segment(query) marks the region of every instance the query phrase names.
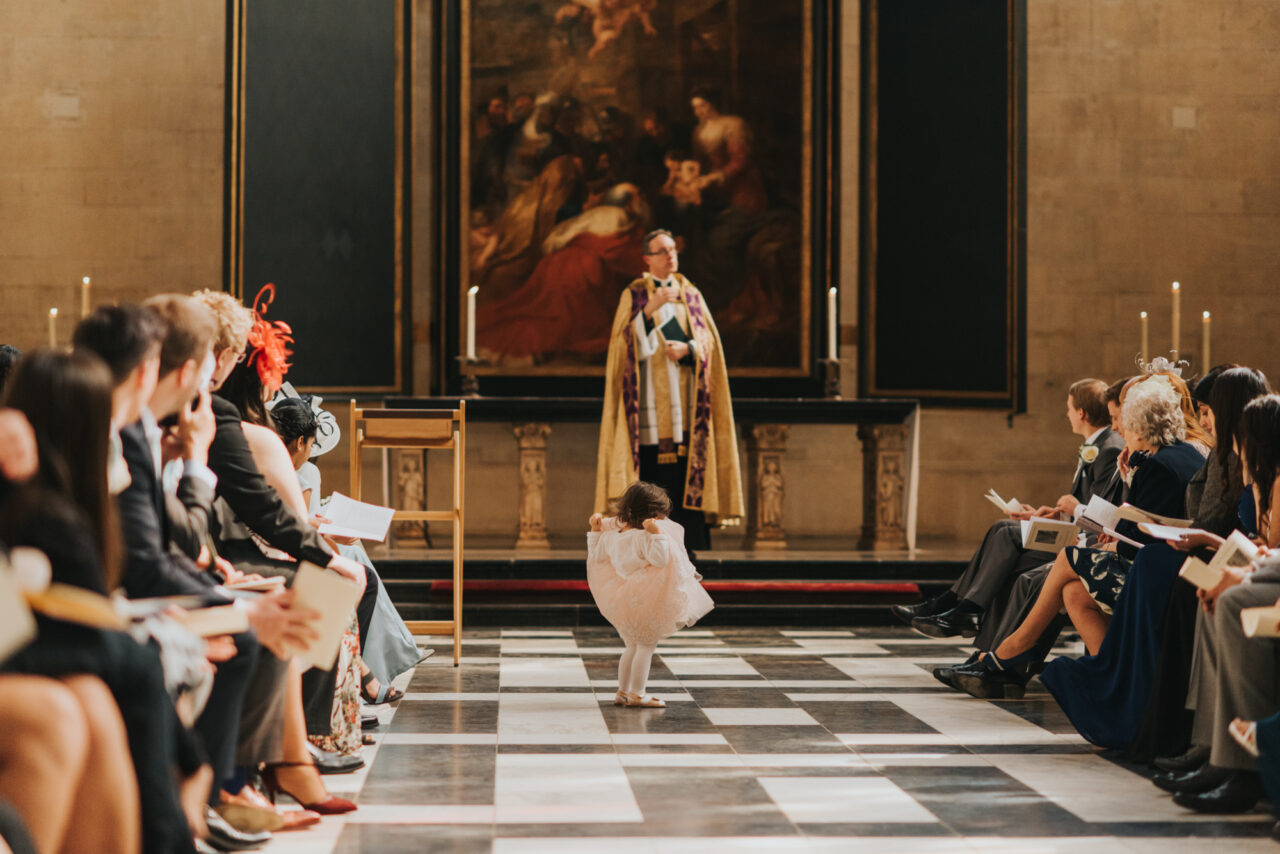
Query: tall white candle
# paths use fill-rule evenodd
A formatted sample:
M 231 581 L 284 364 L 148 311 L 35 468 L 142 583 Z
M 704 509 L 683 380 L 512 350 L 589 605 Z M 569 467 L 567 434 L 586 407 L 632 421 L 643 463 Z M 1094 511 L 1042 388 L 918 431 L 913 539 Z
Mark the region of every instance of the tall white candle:
M 1176 281 L 1172 283 L 1172 311 L 1171 334 L 1171 348 L 1173 352 L 1173 356 L 1176 360 L 1180 347 L 1180 283 Z
M 1149 327 L 1148 314 L 1145 310 L 1140 313 L 1140 329 L 1141 341 L 1140 345 L 1141 359 L 1142 363 L 1146 364 L 1149 358 Z
M 473 360 L 477 359 L 476 350 L 476 295 L 478 291 L 478 286 L 472 286 L 468 291 L 467 308 L 466 359 Z
M 82 277 L 81 298 L 81 318 L 86 317 L 90 312 L 91 303 L 90 294 L 91 281 L 89 276 Z
M 1202 375 L 1212 367 L 1210 352 L 1210 334 L 1211 316 L 1209 311 L 1204 311 L 1202 318 Z
M 58 308 L 50 308 L 48 315 L 48 324 L 49 348 L 57 348 L 57 336 L 56 325 L 58 312 Z
M 827 358 L 833 362 L 838 358 L 837 339 L 838 314 L 837 309 L 837 288 L 831 286 L 827 295 L 827 318 L 828 322 L 827 337 Z

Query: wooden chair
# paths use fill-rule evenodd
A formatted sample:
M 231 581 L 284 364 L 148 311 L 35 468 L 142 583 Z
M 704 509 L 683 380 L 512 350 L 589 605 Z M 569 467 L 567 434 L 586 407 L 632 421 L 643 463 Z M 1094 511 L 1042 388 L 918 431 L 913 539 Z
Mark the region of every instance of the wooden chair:
M 455 666 L 459 664 L 461 652 L 465 467 L 465 401 L 460 401 L 457 410 L 401 410 L 358 408 L 354 399 L 350 400 L 351 473 L 351 496 L 361 501 L 361 453 L 364 448 L 453 450 L 453 501 L 450 510 L 395 511 L 394 520 L 399 521 L 432 522 L 451 522 L 453 526 L 452 551 L 453 563 L 452 620 L 406 621 L 410 631 L 416 634 L 452 634 Z

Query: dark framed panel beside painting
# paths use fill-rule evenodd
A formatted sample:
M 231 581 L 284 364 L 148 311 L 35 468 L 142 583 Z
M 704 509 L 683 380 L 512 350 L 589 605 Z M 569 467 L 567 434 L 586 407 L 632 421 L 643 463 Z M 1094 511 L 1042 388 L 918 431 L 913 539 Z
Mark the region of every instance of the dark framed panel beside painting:
M 437 383 L 449 392 L 459 389 L 458 357 L 465 345 L 467 291 L 475 287 L 478 376 L 484 394 L 599 394 L 613 315 L 623 288 L 643 271 L 642 236 L 653 227 L 670 228 L 681 247 L 681 271 L 703 291 L 719 327 L 735 391 L 760 394 L 821 395 L 817 366 L 827 289 L 837 268 L 838 130 L 838 2 L 822 0 L 444 0 L 436 6 L 439 229 Z
M 412 7 L 404 0 L 310 0 L 305 6 L 273 0 L 228 0 L 224 287 L 249 304 L 263 284 L 274 283 L 277 295 L 266 316 L 290 323 L 294 333 L 292 383 L 307 390 L 372 394 L 407 391 L 407 232 L 405 228 L 409 164 L 405 154 L 410 126 L 406 106 Z
M 1026 104 L 1025 0 L 972 0 L 963 3 L 928 0 L 862 0 L 862 16 L 861 327 L 860 390 L 864 397 L 915 397 L 927 403 L 1025 410 Z

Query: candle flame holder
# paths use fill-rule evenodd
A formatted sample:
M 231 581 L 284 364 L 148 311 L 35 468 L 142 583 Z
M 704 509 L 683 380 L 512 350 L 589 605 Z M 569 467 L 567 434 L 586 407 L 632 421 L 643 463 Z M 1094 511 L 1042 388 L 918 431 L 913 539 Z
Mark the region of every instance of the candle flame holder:
M 823 382 L 823 396 L 827 399 L 841 399 L 840 388 L 841 384 L 840 379 L 841 364 L 839 359 L 832 359 L 824 358 L 819 360 Z

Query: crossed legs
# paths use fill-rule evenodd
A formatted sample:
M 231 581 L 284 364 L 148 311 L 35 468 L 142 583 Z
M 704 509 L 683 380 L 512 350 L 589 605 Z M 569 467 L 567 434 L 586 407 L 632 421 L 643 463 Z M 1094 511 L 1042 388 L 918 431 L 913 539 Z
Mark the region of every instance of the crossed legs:
M 1025 619 L 994 651 L 1001 660 L 1006 660 L 1032 648 L 1065 606 L 1073 622 L 1080 633 L 1090 654 L 1097 654 L 1109 621 L 1089 595 L 1077 574 L 1068 561 L 1065 550 L 1058 554 L 1035 603 Z

